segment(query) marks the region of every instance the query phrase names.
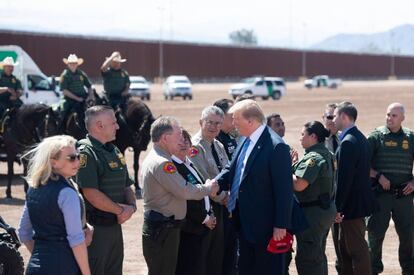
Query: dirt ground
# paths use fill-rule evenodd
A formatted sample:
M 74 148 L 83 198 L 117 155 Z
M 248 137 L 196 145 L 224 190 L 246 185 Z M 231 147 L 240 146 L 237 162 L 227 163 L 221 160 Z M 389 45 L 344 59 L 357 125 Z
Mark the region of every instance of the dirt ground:
M 358 127 L 366 134 L 378 126 L 384 124 L 386 107 L 392 102 L 400 102 L 405 105 L 407 116 L 404 125 L 414 129 L 414 117 L 411 112 L 414 108 L 414 81 L 395 81 L 344 82 L 343 86 L 335 90 L 323 89 L 305 90 L 300 83 L 287 83 L 287 95 L 278 101 L 258 99 L 266 114 L 274 112 L 280 113 L 286 123 L 286 134 L 285 139 L 287 143 L 302 152 L 299 140 L 302 125 L 311 120 L 320 120 L 326 104 L 331 102 L 350 101 L 356 105 L 359 113 L 357 123 Z M 178 117 L 186 129 L 193 133 L 197 131 L 199 126 L 198 121 L 202 108 L 221 98 L 229 98 L 228 91 L 230 84 L 198 84 L 193 87 L 194 101 L 187 101 L 177 98 L 173 101 L 164 101 L 160 85 L 153 85 L 151 89 L 152 99 L 148 104 L 155 116 L 170 115 Z M 141 199 L 138 203 L 138 212 L 123 226 L 125 251 L 124 268 L 124 274 L 146 274 L 146 265 L 142 253 L 141 238 L 142 216 L 142 202 Z M 22 181 L 17 175 L 14 181 L 13 190 L 14 200 L 5 200 L 6 167 L 3 162 L 0 166 L 0 213 L 6 221 L 17 228 L 24 202 L 24 195 Z M 392 221 L 384 243 L 383 258 L 385 267 L 384 274 L 400 274 L 398 259 L 398 239 Z M 335 254 L 330 236 L 326 246 L 330 274 L 335 274 L 334 264 L 335 260 Z M 20 248 L 26 264 L 30 255 L 25 248 Z M 127 152 L 126 156 L 131 171 L 132 165 L 131 152 Z M 291 265 L 292 274 L 296 274 L 293 261 Z M 21 168 L 16 165 L 16 172 L 21 173 Z M 141 162 L 146 154 L 146 153 L 141 155 Z

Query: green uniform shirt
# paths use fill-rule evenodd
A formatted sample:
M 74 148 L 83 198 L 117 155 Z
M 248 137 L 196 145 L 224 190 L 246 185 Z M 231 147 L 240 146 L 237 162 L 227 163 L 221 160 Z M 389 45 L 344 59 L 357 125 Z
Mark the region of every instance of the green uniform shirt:
M 414 157 L 414 132 L 407 128 L 403 128 L 393 134 L 387 127 L 383 126 L 374 130 L 368 137 L 371 150 L 371 164 L 373 169 L 383 174 L 387 178 L 388 178 L 393 186 L 397 186 L 403 184 L 412 179 L 412 173 Z
M 22 86 L 20 80 L 19 80 L 13 75 L 8 76 L 2 71 L 1 70 L 0 79 L 0 87 L 6 87 L 11 88 L 15 90 L 22 90 Z M 2 103 L 9 101 L 10 99 L 11 94 L 7 92 L 5 93 L 0 94 L 0 102 L 4 102 Z
M 103 80 L 104 84 L 104 89 L 110 97 L 121 97 L 121 93 L 124 92 L 127 87 L 130 83 L 129 75 L 128 75 L 127 71 L 123 69 L 115 70 L 111 68 L 106 71 L 102 73 Z
M 81 70 L 77 69 L 74 73 L 69 70 L 70 69 L 65 69 L 61 75 L 60 80 L 60 89 L 61 91 L 65 90 L 69 91 L 77 96 L 81 97 L 86 98 L 87 94 L 84 87 L 90 88 L 91 87 L 91 83 L 88 78 L 86 74 L 86 73 Z
M 294 165 L 293 170 L 295 175 L 305 180 L 310 184 L 307 188 L 300 192 L 295 192 L 299 201 L 302 202 L 310 202 L 318 200 L 320 194 L 328 193 L 331 197 L 334 174 L 334 161 L 333 156 L 323 143 L 318 143 L 306 149 L 304 157 Z
M 79 141 L 79 148 L 81 156 L 80 163 L 80 168 L 77 175 L 77 182 L 81 188 L 92 188 L 97 189 L 102 192 L 113 201 L 117 203 L 126 203 L 125 198 L 125 188 L 133 184 L 133 180 L 129 176 L 124 156 L 117 147 L 110 143 L 103 144 L 88 134 L 85 139 Z

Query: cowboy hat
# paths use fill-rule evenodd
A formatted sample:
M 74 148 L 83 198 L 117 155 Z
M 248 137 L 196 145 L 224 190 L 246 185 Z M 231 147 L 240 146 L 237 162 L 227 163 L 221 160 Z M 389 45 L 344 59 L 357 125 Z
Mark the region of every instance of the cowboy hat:
M 107 57 L 105 58 L 107 59 L 111 59 L 109 58 L 113 59 L 111 60 L 115 62 L 123 63 L 127 61 L 127 59 L 122 59 L 121 54 L 119 52 L 115 52 L 113 53 L 112 53 L 111 57 Z
M 6 57 L 1 63 L 0 61 L 0 65 L 3 66 L 14 66 L 18 65 L 18 62 L 14 62 L 14 61 L 13 57 Z
M 77 54 L 71 54 L 67 57 L 69 58 L 63 58 L 63 62 L 66 64 L 73 63 L 78 63 L 76 64 L 80 65 L 84 62 L 83 58 L 79 58 L 75 55 Z

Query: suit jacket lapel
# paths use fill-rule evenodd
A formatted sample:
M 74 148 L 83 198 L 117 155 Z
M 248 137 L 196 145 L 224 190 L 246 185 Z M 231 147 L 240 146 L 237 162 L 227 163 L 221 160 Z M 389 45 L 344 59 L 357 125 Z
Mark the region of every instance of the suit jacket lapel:
M 248 160 L 247 160 L 245 168 L 242 177 L 241 182 L 241 184 L 249 172 L 253 164 L 255 159 L 261 150 L 263 149 L 264 143 L 269 136 L 269 133 L 267 127 L 266 127 L 258 140 L 255 145 L 252 151 L 249 156 Z

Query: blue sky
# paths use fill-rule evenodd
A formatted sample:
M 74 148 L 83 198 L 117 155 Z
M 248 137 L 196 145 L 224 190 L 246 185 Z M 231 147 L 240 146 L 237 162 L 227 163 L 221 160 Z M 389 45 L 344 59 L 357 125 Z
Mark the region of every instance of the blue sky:
M 84 0 L 0 0 L 0 28 L 79 34 L 104 35 L 157 40 L 161 37 L 166 40 L 175 40 L 214 43 L 229 43 L 228 35 L 231 31 L 243 28 L 255 30 L 260 46 L 298 47 L 309 46 L 330 36 L 340 33 L 371 33 L 385 31 L 402 24 L 414 24 L 414 0 L 377 1 L 367 0 L 348 0 L 344 1 L 330 0 L 295 0 L 275 1 L 257 0 L 253 1 L 237 0 L 211 0 L 207 1 L 187 0 L 155 0 L 151 1 L 131 0 L 108 1 Z

